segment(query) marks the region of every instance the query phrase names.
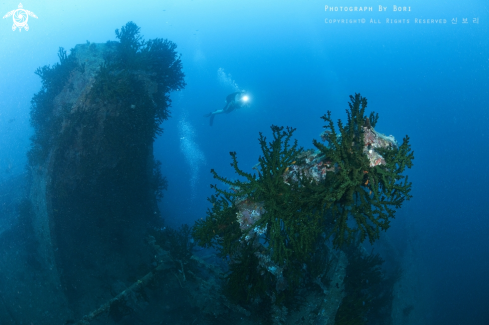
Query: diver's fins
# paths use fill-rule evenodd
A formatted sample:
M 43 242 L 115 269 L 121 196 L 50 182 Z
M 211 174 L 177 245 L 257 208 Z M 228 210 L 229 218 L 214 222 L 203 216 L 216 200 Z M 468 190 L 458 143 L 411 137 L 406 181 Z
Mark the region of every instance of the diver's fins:
M 215 113 L 214 115 L 211 111 L 211 113 L 205 114 L 204 117 L 210 117 L 210 126 L 214 125 L 213 124 L 213 120 L 215 116 Z

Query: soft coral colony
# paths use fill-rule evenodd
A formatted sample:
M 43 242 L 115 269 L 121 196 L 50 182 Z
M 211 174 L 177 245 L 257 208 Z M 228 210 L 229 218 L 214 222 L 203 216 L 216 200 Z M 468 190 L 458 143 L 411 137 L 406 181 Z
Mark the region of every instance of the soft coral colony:
M 295 129 L 272 126 L 273 138 L 270 143 L 260 132 L 259 142 L 263 153 L 254 169 L 257 173 L 247 173 L 238 167 L 237 154 L 231 151 L 232 165 L 242 180 L 232 181 L 219 175 L 212 169 L 213 177 L 230 186 L 230 190 L 223 190 L 214 185 L 217 194 L 209 199 L 213 204 L 205 219 L 198 220 L 193 230 L 193 235 L 201 246 L 217 248 L 220 255 L 227 258 L 230 264 L 230 271 L 227 276 L 227 293 L 239 302 L 251 302 L 257 298 L 268 299 L 274 304 L 280 305 L 290 300 L 296 289 L 307 281 L 305 269 L 317 269 L 317 265 L 313 265 L 331 237 L 333 248 L 340 248 L 355 241 L 363 242 L 367 238 L 372 243 L 379 238 L 381 230 L 387 230 L 391 219 L 404 200 L 410 198 L 411 184 L 403 173 L 406 167 L 411 169 L 414 158 L 407 135 L 400 146 L 392 136 L 385 136 L 374 129 L 378 120 L 378 114 L 365 115 L 367 100 L 358 94 L 351 96 L 345 125 L 340 119 L 336 129 L 330 111 L 321 118 L 327 123 L 321 137 L 325 143 L 313 140 L 316 150 L 304 150 L 292 138 Z

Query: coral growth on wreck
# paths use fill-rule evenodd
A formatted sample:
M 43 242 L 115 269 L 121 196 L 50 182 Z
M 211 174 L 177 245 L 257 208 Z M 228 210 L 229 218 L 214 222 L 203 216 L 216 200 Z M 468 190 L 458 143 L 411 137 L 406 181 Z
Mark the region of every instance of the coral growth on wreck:
M 63 269 L 61 282 L 86 284 L 77 288 L 66 286 L 66 296 L 82 304 L 106 292 L 99 292 L 101 284 L 87 274 L 103 274 L 115 278 L 136 276 L 132 264 L 147 262 L 151 252 L 142 253 L 144 244 L 140 241 L 146 234 L 149 227 L 161 222 L 157 203 L 166 187 L 166 180 L 153 156 L 153 140 L 162 132 L 161 123 L 169 117 L 170 93 L 185 87 L 182 65 L 175 43 L 165 39 L 144 40 L 137 25 L 131 21 L 116 32 L 117 42 L 78 44 L 69 55 L 61 48 L 59 52 L 60 63 L 39 68 L 36 72 L 42 79 L 42 89 L 32 99 L 31 120 L 34 131 L 29 158 L 31 170 L 37 178 L 36 185 L 43 196 L 41 202 L 46 202 L 45 218 L 49 220 L 49 247 L 57 247 L 55 257 L 58 268 Z
M 317 259 L 330 237 L 334 247 L 340 248 L 357 240 L 361 242 L 368 238 L 371 243 L 380 237 L 380 231 L 389 229 L 389 221 L 405 200 L 410 198 L 411 184 L 404 174 L 405 168 L 411 168 L 413 156 L 407 135 L 400 147 L 393 137 L 387 137 L 374 130 L 378 119 L 378 114 L 365 115 L 367 100 L 358 94 L 351 96 L 346 124 L 338 120 L 337 130 L 329 112 L 321 118 L 327 123 L 321 137 L 326 144 L 313 140 L 317 150 L 303 150 L 292 138 L 295 129 L 272 126 L 273 139 L 269 143 L 264 135 L 260 133 L 259 141 L 262 151 L 258 164 L 253 168 L 257 173 L 248 173 L 239 168 L 236 152 L 231 152 L 232 165 L 241 180 L 232 181 L 219 175 L 212 169 L 213 177 L 231 187 L 228 191 L 212 185 L 217 194 L 210 199 L 213 206 L 207 213 L 207 217 L 196 222 L 193 233 L 199 245 L 217 248 L 221 256 L 228 258 L 230 270 L 227 275 L 226 292 L 239 303 L 249 303 L 263 300 L 274 306 L 286 305 L 293 301 L 298 289 L 306 285 L 312 270 L 317 274 L 323 274 L 324 270 L 318 269 Z
M 373 130 L 378 120 L 378 114 L 371 113 L 369 118 L 365 116 L 367 100 L 356 93 L 355 97 L 351 96 L 350 108 L 347 112 L 348 119 L 345 125 L 339 119 L 337 132 L 334 126 L 330 111 L 321 118 L 328 124 L 324 127 L 330 133 L 326 136 L 327 146 L 315 140 L 314 145 L 321 151 L 328 163 L 335 166 L 337 171 L 329 175 L 324 183 L 311 186 L 313 194 L 312 200 L 318 200 L 332 221 L 334 242 L 336 246 L 351 242 L 358 232 L 361 237 L 361 241 L 368 238 L 371 243 L 379 238 L 380 231 L 389 229 L 389 220 L 395 216 L 395 209 L 400 207 L 404 200 L 410 198 L 411 184 L 403 173 L 406 168 L 411 168 L 414 157 L 410 147 L 408 135 L 403 139 L 403 143 L 399 147 L 395 141 L 378 133 Z M 348 220 L 355 221 L 355 228 L 349 225 Z

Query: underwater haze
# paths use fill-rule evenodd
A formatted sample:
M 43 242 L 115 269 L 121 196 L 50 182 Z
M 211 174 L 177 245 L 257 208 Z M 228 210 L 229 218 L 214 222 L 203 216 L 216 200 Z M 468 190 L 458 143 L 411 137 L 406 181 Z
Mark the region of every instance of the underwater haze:
M 331 110 L 333 121 L 346 120 L 350 96 L 359 93 L 368 100 L 367 112 L 375 111 L 380 117 L 375 130 L 395 137 L 399 145 L 407 134 L 414 154 L 413 167 L 404 172 L 412 183 L 411 199 L 398 210 L 387 231 L 381 233 L 382 243 L 365 246 L 368 252 L 377 250 L 386 261 L 395 260 L 402 266 L 403 285 L 418 304 L 404 307 L 404 316 L 391 324 L 489 325 L 489 170 L 489 2 L 480 0 L 392 1 L 246 1 L 199 0 L 145 1 L 27 1 L 22 2 L 22 8 L 36 14 L 28 17 L 28 29 L 12 28 L 12 16 L 0 20 L 0 202 L 0 238 L 5 248 L 12 239 L 7 233 L 17 229 L 16 205 L 30 194 L 19 194 L 15 184 L 29 187 L 32 170 L 27 157 L 35 131 L 30 121 L 31 99 L 42 87 L 41 78 L 34 73 L 38 67 L 59 63 L 58 50 L 61 46 L 69 53 L 77 44 L 100 43 L 118 40 L 114 31 L 132 21 L 140 28 L 140 34 L 145 40 L 161 38 L 174 42 L 181 61 L 186 87 L 169 92 L 169 117 L 160 124 L 163 132 L 156 137 L 153 146 L 154 158 L 161 161 L 161 173 L 168 184 L 158 205 L 165 227 L 178 229 L 183 224 L 194 225 L 213 205 L 206 199 L 215 193 L 212 184 L 227 190 L 227 186 L 214 178 L 211 169 L 231 180 L 240 179 L 232 165 L 231 151 L 236 153 L 240 169 L 250 172 L 263 154 L 258 140 L 260 131 L 271 142 L 273 125 L 297 128 L 293 137 L 305 149 L 316 149 L 311 140 L 318 140 L 326 122 L 319 118 Z M 14 297 L 4 292 L 12 283 L 2 278 L 0 285 L 0 324 L 23 324 L 14 304 L 29 301 L 28 296 Z M 242 90 L 249 98 L 248 103 L 226 114 L 216 114 L 211 127 L 207 114 L 227 107 L 226 96 Z M 18 1 L 0 1 L 1 17 L 20 7 Z M 90 308 L 59 306 L 73 311 L 73 319 L 88 313 Z M 111 315 L 114 323 L 129 324 L 127 312 L 120 317 Z M 14 274 L 16 270 L 0 264 L 0 274 Z M 68 298 L 68 304 L 76 305 L 76 298 Z

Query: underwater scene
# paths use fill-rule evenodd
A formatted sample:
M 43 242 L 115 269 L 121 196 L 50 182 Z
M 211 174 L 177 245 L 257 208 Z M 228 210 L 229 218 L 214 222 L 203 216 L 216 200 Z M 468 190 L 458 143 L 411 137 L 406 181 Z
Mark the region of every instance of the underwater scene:
M 326 1 L 185 0 L 149 1 L 10 0 L 0 2 L 0 226 L 0 325 L 364 325 L 489 325 L 489 2 L 480 0 Z

